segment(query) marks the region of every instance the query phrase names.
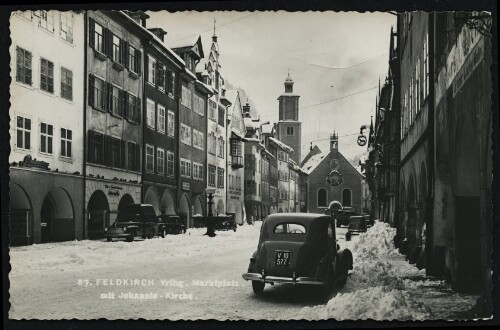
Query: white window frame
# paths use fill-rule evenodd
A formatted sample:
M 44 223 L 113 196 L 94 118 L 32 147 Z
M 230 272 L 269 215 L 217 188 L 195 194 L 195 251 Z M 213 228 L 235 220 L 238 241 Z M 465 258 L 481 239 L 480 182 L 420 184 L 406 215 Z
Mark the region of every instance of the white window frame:
M 154 159 L 155 155 L 154 150 L 154 146 L 152 145 L 146 144 L 146 150 L 145 154 L 146 160 L 146 172 L 153 173 L 154 173 Z
M 66 11 L 61 11 L 60 14 L 60 37 L 65 41 L 71 44 L 73 44 L 73 33 L 74 17 L 73 13 L 69 11 L 65 12 Z
M 40 137 L 39 152 L 42 154 L 49 155 L 53 155 L 54 151 L 53 138 L 54 140 L 54 126 L 45 122 L 40 122 L 39 128 L 40 130 Z M 45 140 L 46 146 L 47 151 L 42 151 L 42 140 Z M 46 125 L 46 133 L 42 132 L 42 125 Z M 52 129 L 52 134 L 48 133 L 49 129 L 49 125 Z M 49 145 L 51 146 L 52 152 L 49 152 Z
M 173 137 L 175 136 L 175 114 L 172 110 L 168 110 L 167 115 L 167 135 Z
M 121 48 L 122 44 L 121 42 L 121 38 L 114 34 L 112 34 L 112 57 L 113 61 L 117 63 L 121 63 L 121 55 L 122 51 Z
M 72 130 L 67 129 L 65 128 L 61 128 L 60 131 L 61 143 L 60 156 L 64 158 L 72 158 Z M 64 144 L 66 152 L 63 155 L 63 149 L 62 147 Z M 71 151 L 68 156 L 68 146 L 70 147 Z M 70 132 L 71 138 L 68 138 L 68 132 Z M 66 134 L 63 134 L 63 130 L 64 132 Z
M 158 174 L 164 174 L 165 172 L 165 150 L 162 148 L 157 147 L 156 152 L 156 157 L 157 163 L 156 170 Z
M 148 56 L 148 77 L 147 81 L 150 85 L 155 86 L 156 84 L 156 63 L 157 65 L 156 59 L 149 55 Z
M 96 22 L 95 21 L 94 30 L 94 49 L 102 54 L 104 54 L 104 27 L 98 23 Z
M 189 109 L 192 109 L 192 93 L 190 89 L 187 86 L 183 85 L 182 84 L 182 89 L 181 104 Z
M 147 102 L 146 113 L 146 125 L 150 128 L 154 130 L 155 129 L 155 125 L 156 117 L 155 119 L 156 107 L 156 103 L 152 100 L 148 98 L 146 102 Z
M 165 115 L 166 109 L 165 107 L 159 104 L 157 106 L 157 131 L 161 133 L 165 133 L 166 123 L 165 124 L 166 117 Z
M 31 150 L 32 145 L 31 140 L 32 134 L 32 130 L 33 122 L 31 118 L 22 116 L 16 116 L 16 149 L 29 150 Z M 21 132 L 22 140 L 22 146 L 17 145 L 17 137 L 19 133 L 20 132 Z M 27 142 L 26 135 L 29 134 L 29 148 L 26 148 L 26 140 Z M 26 121 L 30 121 L 30 129 L 26 129 Z M 18 121 L 20 117 L 22 120 L 22 127 L 18 126 Z
M 181 123 L 181 129 L 180 133 L 181 137 L 181 142 L 184 144 L 191 146 L 192 144 L 192 136 L 191 127 L 185 124 Z
M 71 101 L 73 100 L 73 72 L 70 70 L 66 68 L 61 66 L 60 75 L 61 89 L 61 93 L 60 91 L 61 98 Z M 65 87 L 69 89 L 69 98 L 64 96 L 63 94 L 64 88 L 62 87 Z M 63 79 L 63 71 L 65 72 L 64 76 L 66 77 L 66 80 Z M 68 75 L 70 79 L 69 84 L 68 82 Z

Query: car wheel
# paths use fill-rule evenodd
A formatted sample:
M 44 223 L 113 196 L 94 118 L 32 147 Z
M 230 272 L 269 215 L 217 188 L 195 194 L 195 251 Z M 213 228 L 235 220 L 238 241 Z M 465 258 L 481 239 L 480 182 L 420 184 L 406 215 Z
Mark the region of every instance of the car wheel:
M 107 237 L 107 242 L 111 242 L 112 241 L 112 237 Z
M 252 281 L 252 288 L 255 294 L 259 295 L 262 294 L 265 286 L 265 283 L 260 281 Z
M 132 242 L 134 240 L 134 236 L 135 236 L 132 232 L 131 235 L 126 238 L 127 243 L 128 242 Z
M 162 229 L 161 233 L 161 237 L 164 238 L 166 237 L 167 233 L 166 229 Z
M 351 239 L 352 234 L 349 230 L 346 234 L 346 241 L 350 241 Z
M 321 287 L 321 296 L 325 299 L 327 299 L 332 291 L 334 282 L 334 275 L 332 267 L 330 266 L 325 277 L 325 281 L 323 285 Z

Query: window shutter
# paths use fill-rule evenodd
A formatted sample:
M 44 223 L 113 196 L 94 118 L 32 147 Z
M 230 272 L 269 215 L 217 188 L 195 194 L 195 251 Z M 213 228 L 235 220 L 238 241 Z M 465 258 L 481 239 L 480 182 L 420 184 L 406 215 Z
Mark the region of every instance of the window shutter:
M 168 69 L 166 77 L 167 81 L 167 88 L 166 92 L 169 93 L 173 92 L 172 77 L 172 71 Z
M 123 63 L 125 67 L 125 68 L 129 69 L 129 43 L 125 41 L 123 41 Z
M 104 49 L 106 55 L 111 58 L 113 57 L 112 48 L 112 36 L 113 36 L 110 30 L 105 28 L 103 33 L 104 35 Z
M 136 108 L 136 118 L 132 118 L 135 119 L 140 125 L 142 116 L 141 117 L 142 110 L 141 112 L 142 108 L 141 98 L 139 97 L 137 97 L 136 100 L 137 103 Z
M 126 142 L 124 140 L 120 140 L 120 154 L 121 164 L 121 168 L 125 169 L 126 167 L 126 156 L 125 158 Z
M 111 83 L 107 82 L 108 83 L 104 83 L 105 87 L 105 96 L 106 94 L 105 101 L 105 105 L 104 109 L 110 111 L 108 112 L 112 112 L 111 102 L 112 98 L 112 87 Z
M 162 63 L 158 61 L 156 63 L 156 81 L 155 83 L 156 87 L 160 86 L 161 82 L 161 75 L 163 70 Z
M 93 75 L 91 74 L 89 74 L 89 85 L 88 96 L 89 94 L 88 104 L 91 106 L 96 106 L 94 103 L 95 82 L 95 79 Z
M 125 117 L 126 117 L 126 108 L 125 110 L 126 104 L 126 99 L 127 93 L 123 90 L 119 90 L 120 100 L 119 108 L 120 114 L 120 116 Z
M 95 161 L 93 156 L 94 154 L 94 149 L 93 142 L 94 140 L 93 135 L 94 137 L 94 132 L 91 130 L 88 131 L 87 140 L 87 152 L 88 160 L 86 160 L 90 163 L 94 163 Z
M 135 144 L 134 147 L 135 157 L 135 161 L 134 168 L 136 171 L 140 171 L 141 158 L 140 155 L 140 149 L 138 144 Z
M 95 23 L 94 19 L 90 18 L 89 19 L 89 45 L 93 50 L 95 46 Z
M 135 57 L 137 72 L 139 74 L 141 74 L 142 68 L 142 54 L 140 50 L 136 49 L 135 52 Z
M 110 136 L 106 135 L 104 135 L 104 149 L 103 147 L 104 153 L 104 165 L 109 166 L 111 165 L 111 144 L 112 140 Z
M 124 118 L 129 119 L 129 105 L 128 101 L 130 96 L 128 92 L 124 91 L 123 92 L 123 114 L 122 114 Z
M 126 42 L 122 39 L 120 39 L 120 63 L 124 65 L 125 63 L 125 56 Z

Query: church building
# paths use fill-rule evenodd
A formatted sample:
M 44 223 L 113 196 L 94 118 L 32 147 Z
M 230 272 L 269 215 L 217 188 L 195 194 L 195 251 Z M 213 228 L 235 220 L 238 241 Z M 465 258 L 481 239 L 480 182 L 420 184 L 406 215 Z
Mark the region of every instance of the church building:
M 305 185 L 307 205 L 307 212 L 314 213 L 324 213 L 325 210 L 332 201 L 339 201 L 343 206 L 356 208 L 358 212 L 362 212 L 362 182 L 363 176 L 340 152 L 338 148 L 338 135 L 334 132 L 330 137 L 330 150 L 323 152 L 316 146 L 312 147 L 309 153 L 304 159 L 302 166 L 302 170 L 306 175 Z

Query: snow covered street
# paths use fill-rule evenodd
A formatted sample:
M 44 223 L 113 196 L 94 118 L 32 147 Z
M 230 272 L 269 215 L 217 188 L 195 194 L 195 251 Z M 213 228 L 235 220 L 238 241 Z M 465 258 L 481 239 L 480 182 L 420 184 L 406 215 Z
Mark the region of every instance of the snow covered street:
M 261 223 L 257 222 L 255 226 L 243 225 L 235 232 L 219 232 L 214 239 L 203 235 L 206 229 L 190 229 L 186 235 L 175 235 L 130 243 L 124 242 L 77 241 L 19 247 L 10 249 L 12 271 L 10 275 L 10 318 L 65 319 L 94 319 L 98 318 L 117 319 L 232 319 L 373 319 L 380 320 L 389 319 L 408 320 L 460 318 L 462 312 L 472 307 L 477 296 L 453 294 L 442 281 L 426 279 L 424 273 L 405 262 L 392 245 L 393 229 L 382 223 L 377 223 L 365 234 L 354 236 L 352 242 L 344 242 L 345 228 L 337 229 L 337 237 L 342 248 L 348 246 L 354 254 L 354 269 L 345 286 L 332 294 L 326 306 L 309 287 L 286 285 L 267 286 L 262 297 L 254 296 L 250 283 L 243 280 L 240 275 L 246 271 L 249 259 L 256 247 Z

